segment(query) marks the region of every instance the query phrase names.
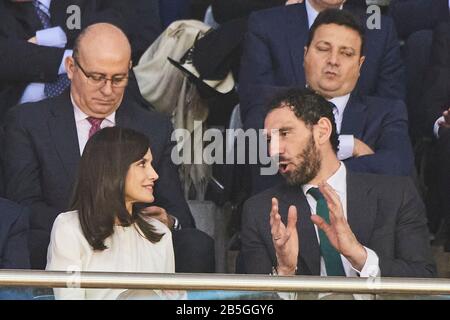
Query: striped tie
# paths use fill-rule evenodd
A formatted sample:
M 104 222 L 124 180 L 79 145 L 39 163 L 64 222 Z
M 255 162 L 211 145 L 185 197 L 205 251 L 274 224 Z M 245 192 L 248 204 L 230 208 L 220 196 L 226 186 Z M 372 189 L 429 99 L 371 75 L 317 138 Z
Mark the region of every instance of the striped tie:
M 58 76 L 57 80 L 51 83 L 46 83 L 44 89 L 44 93 L 47 98 L 54 97 L 59 95 L 70 85 L 70 81 L 65 73 Z M 42 24 L 44 29 L 51 28 L 52 25 L 48 11 L 48 9 L 43 6 L 39 1 L 33 0 L 33 4 L 37 15 Z
M 88 117 L 87 119 L 91 125 L 91 127 L 89 131 L 89 139 L 98 131 L 101 129 L 101 124 L 104 119 L 105 118 L 100 118 Z

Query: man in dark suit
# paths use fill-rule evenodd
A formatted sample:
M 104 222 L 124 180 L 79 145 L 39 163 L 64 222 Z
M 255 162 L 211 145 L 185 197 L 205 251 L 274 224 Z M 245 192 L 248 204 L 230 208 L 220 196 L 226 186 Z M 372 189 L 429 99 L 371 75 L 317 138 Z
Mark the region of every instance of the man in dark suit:
M 255 110 L 250 109 L 249 104 L 258 94 L 258 86 L 262 85 L 283 86 L 304 86 L 306 82 L 303 66 L 304 47 L 307 41 L 309 30 L 319 12 L 327 8 L 340 8 L 345 1 L 331 1 L 306 0 L 300 4 L 278 7 L 255 12 L 249 18 L 248 34 L 244 44 L 244 50 L 241 65 L 239 85 L 242 117 L 245 125 L 255 114 Z M 355 90 L 363 95 L 372 95 L 387 98 L 404 99 L 405 94 L 404 77 L 404 69 L 402 64 L 397 36 L 393 22 L 389 17 L 381 16 L 381 28 L 371 30 L 365 27 L 365 34 L 366 40 L 364 50 L 366 60 L 361 69 L 361 75 Z M 344 5 L 344 9 L 348 10 L 360 19 L 362 25 L 366 26 L 367 16 L 364 10 L 360 11 L 358 8 L 348 7 Z
M 193 229 L 186 229 L 195 227 L 193 219 L 183 195 L 176 167 L 171 160 L 172 147 L 171 136 L 172 127 L 169 119 L 157 113 L 143 109 L 132 99 L 127 98 L 124 94 L 128 79 L 128 73 L 131 66 L 131 49 L 127 38 L 120 29 L 110 24 L 102 23 L 89 26 L 80 35 L 75 44 L 73 56 L 66 58 L 65 66 L 71 81 L 70 90 L 55 98 L 17 106 L 8 113 L 5 124 L 3 164 L 6 183 L 6 194 L 8 198 L 31 207 L 31 263 L 34 268 L 45 268 L 47 246 L 53 222 L 57 215 L 67 209 L 80 156 L 89 137 L 99 129 L 117 125 L 134 129 L 147 135 L 151 142 L 154 165 L 160 177 L 155 190 L 156 204 L 144 210 L 149 214 L 168 222 L 175 230 L 179 222 L 183 229 L 174 233 L 175 245 L 175 254 L 180 249 L 177 259 L 177 263 L 190 265 L 192 272 L 208 269 L 211 265 L 207 263 L 214 259 L 214 253 L 204 252 L 203 248 L 210 246 L 210 241 Z M 191 236 L 200 241 L 192 247 Z M 197 255 L 198 264 L 189 260 L 194 258 L 194 251 Z M 175 238 L 184 236 L 188 238 L 180 242 Z
M 404 175 L 412 175 L 413 165 L 413 154 L 408 132 L 408 120 L 406 108 L 402 101 L 377 97 L 361 96 L 355 90 L 361 68 L 366 62 L 366 57 L 362 55 L 361 50 L 364 45 L 363 30 L 349 13 L 343 10 L 327 9 L 320 13 L 311 28 L 309 37 L 305 47 L 304 62 L 305 79 L 308 86 L 331 102 L 339 134 L 340 146 L 338 157 L 352 171 L 381 174 Z M 258 96 L 251 105 L 257 115 L 247 121 L 253 127 L 262 127 L 264 116 L 261 106 L 265 104 L 264 99 L 268 97 L 269 93 L 280 89 L 267 86 L 258 91 Z M 258 192 L 274 185 L 281 177 L 259 176 L 259 167 L 253 166 L 253 190 Z
M 102 0 L 37 0 L 21 1 L 0 0 L 0 53 L 2 57 L 0 65 L 0 120 L 8 109 L 20 102 L 36 101 L 55 95 L 57 91 L 53 90 L 57 84 L 62 87 L 67 87 L 68 83 L 64 66 L 64 58 L 71 54 L 74 40 L 82 28 L 96 21 L 101 21 L 113 23 L 125 29 L 121 15 L 123 0 L 106 1 Z M 70 6 L 76 10 L 67 12 Z
M 279 158 L 279 170 L 285 180 L 283 184 L 268 190 L 248 200 L 244 206 L 241 237 L 243 266 L 246 273 L 269 274 L 274 266 L 274 273 L 281 275 L 306 274 L 329 276 L 350 276 L 373 277 L 380 276 L 433 277 L 436 273 L 428 238 L 428 233 L 424 207 L 414 186 L 408 178 L 353 173 L 337 158 L 338 140 L 335 121 L 328 102 L 320 96 L 307 89 L 293 89 L 280 95 L 271 103 L 269 112 L 265 120 L 271 155 Z
M 161 30 L 160 21 L 157 10 L 157 0 L 143 1 L 131 4 L 123 0 L 35 0 L 23 1 L 0 0 L 0 54 L 2 58 L 0 62 L 0 118 L 2 119 L 7 110 L 18 103 L 37 101 L 60 93 L 62 89 L 52 90 L 48 88 L 63 88 L 68 86 L 64 61 L 66 56 L 71 55 L 74 41 L 82 29 L 95 22 L 108 22 L 120 27 L 130 37 L 133 59 L 137 60 L 159 34 Z
M 28 246 L 29 214 L 28 210 L 6 199 L 0 198 L 0 269 L 27 269 L 30 267 Z

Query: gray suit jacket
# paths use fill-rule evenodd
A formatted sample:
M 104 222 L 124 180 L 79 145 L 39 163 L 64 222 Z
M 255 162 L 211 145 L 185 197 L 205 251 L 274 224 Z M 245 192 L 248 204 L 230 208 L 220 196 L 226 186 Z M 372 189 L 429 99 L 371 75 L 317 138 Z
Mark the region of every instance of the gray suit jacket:
M 347 218 L 350 226 L 359 242 L 377 253 L 382 276 L 394 277 L 432 277 L 436 275 L 436 269 L 429 244 L 427 224 L 424 206 L 413 184 L 408 178 L 355 173 L 347 171 Z M 313 223 L 310 219 L 311 214 L 309 206 L 303 193 L 299 188 L 294 188 L 283 184 L 267 190 L 249 199 L 244 206 L 241 238 L 242 242 L 241 261 L 244 268 L 243 272 L 257 274 L 269 274 L 276 263 L 276 257 L 270 233 L 269 215 L 271 208 L 271 197 L 277 197 L 282 221 L 286 224 L 289 204 L 297 206 L 298 218 L 297 226 L 300 246 L 298 264 L 298 274 L 320 275 L 320 251 Z

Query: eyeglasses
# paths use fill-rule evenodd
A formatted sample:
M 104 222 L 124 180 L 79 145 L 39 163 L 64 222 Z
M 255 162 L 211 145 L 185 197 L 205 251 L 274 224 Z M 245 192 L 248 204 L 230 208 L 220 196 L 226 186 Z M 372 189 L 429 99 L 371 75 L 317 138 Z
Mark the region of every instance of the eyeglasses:
M 73 58 L 75 63 L 79 68 L 87 79 L 88 84 L 89 84 L 96 87 L 102 87 L 106 85 L 107 81 L 111 81 L 111 85 L 116 88 L 122 88 L 126 86 L 129 78 L 128 75 L 120 75 L 114 76 L 111 78 L 107 78 L 106 76 L 99 74 L 91 74 L 86 72 L 80 64 L 76 58 Z

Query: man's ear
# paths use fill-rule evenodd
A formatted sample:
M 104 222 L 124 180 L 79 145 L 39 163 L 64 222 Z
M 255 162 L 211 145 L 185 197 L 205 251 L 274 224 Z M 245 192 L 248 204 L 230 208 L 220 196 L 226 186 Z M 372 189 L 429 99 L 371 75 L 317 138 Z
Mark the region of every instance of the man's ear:
M 332 126 L 331 122 L 328 118 L 324 117 L 322 117 L 314 127 L 315 131 L 315 135 L 316 141 L 319 145 L 322 145 L 330 142 L 330 139 L 332 131 Z
M 67 75 L 70 80 L 72 80 L 73 76 L 74 69 L 74 65 L 75 63 L 73 57 L 69 56 L 67 56 L 64 62 L 65 67 Z
M 306 56 L 308 49 L 308 48 L 306 45 L 304 48 L 304 58 Z
M 365 60 L 365 56 L 361 56 L 359 60 L 359 70 L 360 70 Z

